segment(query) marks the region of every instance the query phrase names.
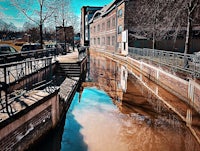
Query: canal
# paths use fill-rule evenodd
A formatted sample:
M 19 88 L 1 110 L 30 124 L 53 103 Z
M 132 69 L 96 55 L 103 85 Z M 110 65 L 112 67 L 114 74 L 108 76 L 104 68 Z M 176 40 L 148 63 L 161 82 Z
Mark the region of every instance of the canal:
M 35 147 L 31 150 L 42 150 L 55 151 L 59 150 L 64 151 L 173 151 L 200 151 L 200 146 L 189 130 L 178 116 L 171 111 L 159 98 L 165 95 L 165 99 L 177 99 L 177 98 L 154 84 L 150 84 L 152 81 L 145 80 L 150 86 L 155 87 L 156 91 L 162 92 L 161 96 L 157 97 L 150 92 L 136 77 L 128 72 L 125 67 L 111 60 L 98 56 L 91 56 L 90 61 L 90 70 L 88 74 L 88 82 L 83 83 L 82 87 L 82 91 L 76 93 L 64 120 L 56 131 L 52 133 Z

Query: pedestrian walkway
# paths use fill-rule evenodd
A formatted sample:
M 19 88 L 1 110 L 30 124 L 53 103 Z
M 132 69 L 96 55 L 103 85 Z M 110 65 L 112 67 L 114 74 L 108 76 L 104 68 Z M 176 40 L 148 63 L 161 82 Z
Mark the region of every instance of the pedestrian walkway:
M 60 63 L 74 63 L 79 61 L 79 56 L 78 51 L 76 48 L 75 51 L 70 52 L 65 55 L 61 55 L 56 58 L 56 60 Z

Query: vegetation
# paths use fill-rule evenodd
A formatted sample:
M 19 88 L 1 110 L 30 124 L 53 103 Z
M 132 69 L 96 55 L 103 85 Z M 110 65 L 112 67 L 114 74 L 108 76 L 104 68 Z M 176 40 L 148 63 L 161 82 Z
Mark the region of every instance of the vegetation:
M 134 9 L 128 10 L 129 14 L 134 14 L 134 18 L 133 15 L 128 16 L 128 23 L 134 24 L 133 28 L 132 26 L 132 31 L 136 34 L 145 37 L 152 40 L 153 49 L 154 48 L 156 48 L 156 41 L 163 39 L 174 39 L 175 42 L 178 36 L 186 38 L 185 39 L 185 53 L 189 53 L 190 39 L 192 36 L 192 30 L 196 25 L 200 25 L 199 14 L 200 16 L 200 5 L 199 0 L 137 0 L 132 3 L 133 6 L 134 4 Z
M 70 4 L 70 0 L 39 0 L 35 1 L 19 0 L 11 0 L 12 5 L 16 7 L 21 13 L 23 15 L 27 18 L 27 22 L 24 23 L 23 27 L 24 28 L 20 30 L 12 23 L 9 24 L 3 21 L 3 15 L 0 11 L 0 40 L 8 40 L 17 39 L 21 38 L 23 42 L 39 42 L 42 44 L 44 39 L 45 40 L 55 40 L 55 26 L 70 26 L 70 25 L 74 26 L 76 31 L 78 32 L 77 24 L 79 24 L 79 19 L 74 13 L 71 8 Z M 36 7 L 31 7 L 34 5 Z M 20 44 L 20 42 L 17 43 Z

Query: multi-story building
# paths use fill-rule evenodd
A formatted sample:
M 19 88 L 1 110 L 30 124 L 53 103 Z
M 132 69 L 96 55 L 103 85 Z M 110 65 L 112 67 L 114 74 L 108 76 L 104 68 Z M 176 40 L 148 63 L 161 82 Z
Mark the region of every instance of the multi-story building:
M 83 46 L 87 46 L 91 43 L 89 43 L 90 38 L 90 34 L 89 21 L 91 19 L 93 15 L 96 11 L 101 9 L 102 7 L 85 6 L 84 6 L 81 9 L 81 45 Z
M 152 2 L 136 0 L 115 0 L 101 9 L 95 12 L 89 23 L 90 25 L 90 49 L 104 50 L 117 53 L 127 54 L 127 50 L 128 46 L 141 47 L 154 48 L 159 49 L 170 50 L 183 51 L 185 40 L 186 30 L 183 31 L 181 29 L 186 29 L 187 24 L 187 16 L 186 10 L 179 10 L 180 15 L 177 15 L 177 8 L 184 8 L 183 5 L 188 6 L 179 2 L 169 3 L 163 3 L 159 4 Z M 193 37 L 191 41 L 191 49 L 195 50 L 199 50 L 200 46 L 199 46 Z M 181 33 L 182 32 L 183 38 L 181 39 L 179 38 Z M 196 20 L 199 26 L 200 21 Z M 159 11 L 163 9 L 164 11 Z M 180 24 L 182 26 L 180 29 Z M 175 29 L 180 31 L 173 30 Z
M 67 42 L 65 43 L 73 44 L 74 40 L 74 30 L 72 26 L 65 27 L 61 26 L 57 26 L 59 27 L 56 27 L 56 36 L 57 42 L 62 43 Z
M 100 10 L 96 11 L 91 20 L 90 21 L 90 43 L 91 49 L 99 49 L 106 50 L 112 52 L 120 53 L 121 52 L 122 42 L 122 32 L 125 28 L 124 24 L 124 20 L 125 2 L 127 1 L 121 0 L 116 0 L 111 3 L 107 5 Z

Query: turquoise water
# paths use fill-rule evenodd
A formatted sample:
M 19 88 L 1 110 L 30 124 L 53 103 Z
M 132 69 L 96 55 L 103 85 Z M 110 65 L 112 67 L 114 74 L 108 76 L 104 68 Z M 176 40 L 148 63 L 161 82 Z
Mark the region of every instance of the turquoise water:
M 187 130 L 183 128 L 179 122 L 175 123 L 167 122 L 161 117 L 154 116 L 150 116 L 143 111 L 139 113 L 134 111 L 133 112 L 131 108 L 126 108 L 124 105 L 120 108 L 113 104 L 113 102 L 109 96 L 103 91 L 97 89 L 93 87 L 89 88 L 84 88 L 80 101 L 79 98 L 79 94 L 77 92 L 67 113 L 61 143 L 61 151 L 173 151 L 192 151 L 190 150 L 198 151 L 198 144 L 193 144 L 193 140 L 190 134 L 188 134 Z M 139 107 L 137 109 L 139 112 Z M 143 112 L 145 114 L 140 114 Z
M 91 131 L 90 126 L 95 126 L 99 121 L 100 120 L 104 120 L 106 119 L 102 119 L 102 115 L 108 114 L 114 111 L 117 111 L 117 107 L 113 104 L 111 99 L 106 93 L 95 88 L 85 88 L 83 92 L 82 91 L 82 96 L 80 100 L 79 99 L 79 93 L 76 93 L 76 94 L 69 109 L 67 113 L 66 118 L 63 135 L 62 134 L 61 151 L 87 151 L 88 149 L 88 143 L 86 139 L 86 135 L 84 131 L 88 131 L 89 128 Z M 95 134 L 96 135 L 99 133 Z

